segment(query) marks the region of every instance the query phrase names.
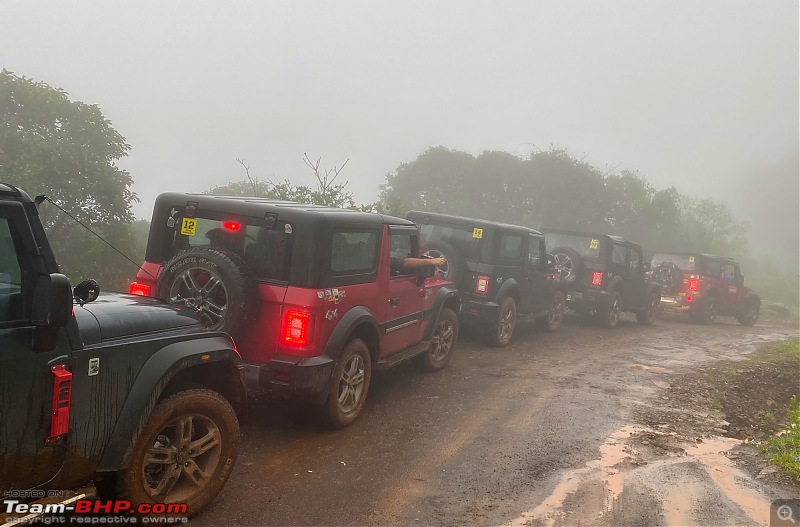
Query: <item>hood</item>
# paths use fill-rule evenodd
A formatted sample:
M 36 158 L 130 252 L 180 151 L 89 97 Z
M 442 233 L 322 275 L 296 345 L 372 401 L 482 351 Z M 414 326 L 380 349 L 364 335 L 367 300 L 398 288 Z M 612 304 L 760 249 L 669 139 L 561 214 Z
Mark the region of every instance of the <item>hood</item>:
M 74 312 L 85 346 L 106 340 L 173 329 L 201 326 L 200 320 L 194 311 L 185 307 L 169 305 L 160 300 L 147 297 L 109 293 L 102 293 L 98 299 L 81 307 L 75 304 Z

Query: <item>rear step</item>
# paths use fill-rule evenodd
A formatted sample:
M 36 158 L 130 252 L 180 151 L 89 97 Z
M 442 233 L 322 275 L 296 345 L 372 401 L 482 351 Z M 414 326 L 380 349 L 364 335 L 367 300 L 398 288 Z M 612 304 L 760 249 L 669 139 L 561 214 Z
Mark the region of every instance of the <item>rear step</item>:
M 44 510 L 40 513 L 32 513 L 25 515 L 11 513 L 7 514 L 0 514 L 0 527 L 17 527 L 34 523 L 35 519 L 46 515 L 51 516 L 57 515 L 62 516 L 68 516 L 70 512 L 61 512 L 53 507 L 60 505 L 67 506 L 74 503 L 79 500 L 96 498 L 97 494 L 96 489 L 92 484 L 74 491 L 65 491 L 63 496 L 42 498 L 26 504 L 30 506 L 36 504 L 42 505 Z M 42 524 L 39 521 L 35 524 Z M 53 506 L 48 509 L 48 505 Z M 23 498 L 19 500 L 22 502 Z

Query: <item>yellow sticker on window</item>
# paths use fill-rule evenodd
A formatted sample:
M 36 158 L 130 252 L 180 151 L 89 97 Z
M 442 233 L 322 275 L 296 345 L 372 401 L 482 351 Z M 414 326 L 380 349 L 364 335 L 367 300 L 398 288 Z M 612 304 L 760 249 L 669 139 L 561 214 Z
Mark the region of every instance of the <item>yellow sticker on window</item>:
M 196 236 L 197 220 L 193 218 L 183 218 L 181 226 L 180 234 L 190 236 Z
M 695 262 L 695 258 L 694 256 L 690 256 L 688 260 L 690 263 L 694 263 Z
M 595 239 L 592 239 L 590 243 L 590 249 L 597 249 L 598 247 L 599 240 Z
M 483 229 L 479 228 L 474 228 L 473 231 L 473 238 L 477 239 L 481 239 L 483 235 Z

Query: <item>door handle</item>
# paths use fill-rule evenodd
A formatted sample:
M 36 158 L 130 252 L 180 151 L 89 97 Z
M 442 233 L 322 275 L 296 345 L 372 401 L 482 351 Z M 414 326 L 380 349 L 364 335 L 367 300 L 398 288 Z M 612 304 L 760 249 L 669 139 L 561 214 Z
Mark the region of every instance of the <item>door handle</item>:
M 391 306 L 395 306 L 399 304 L 400 302 L 400 297 L 398 296 L 396 297 L 392 297 L 389 299 L 389 303 Z

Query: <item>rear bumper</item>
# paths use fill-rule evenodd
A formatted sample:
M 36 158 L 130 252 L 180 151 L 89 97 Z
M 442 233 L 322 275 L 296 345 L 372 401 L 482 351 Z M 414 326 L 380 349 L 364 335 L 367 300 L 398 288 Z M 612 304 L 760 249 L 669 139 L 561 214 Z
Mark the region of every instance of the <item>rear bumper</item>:
M 568 308 L 580 310 L 593 310 L 607 305 L 609 295 L 607 291 L 596 289 L 587 289 L 580 291 L 567 291 L 566 296 L 566 304 Z
M 662 294 L 661 301 L 661 307 L 668 308 L 684 311 L 689 311 L 700 304 L 702 300 L 702 295 L 697 293 L 693 293 L 689 295 L 682 293 L 675 295 L 666 295 Z M 692 300 L 687 300 L 688 297 Z
M 258 363 L 245 363 L 245 369 L 244 376 L 248 391 L 284 397 L 294 397 L 307 399 L 315 402 L 324 400 L 327 394 L 335 363 L 332 359 L 324 355 L 313 357 L 299 357 L 279 354 L 274 356 L 268 364 Z
M 474 321 L 495 322 L 499 320 L 500 312 L 500 306 L 496 302 L 488 301 L 484 302 L 465 299 L 462 304 L 460 316 L 464 321 Z

